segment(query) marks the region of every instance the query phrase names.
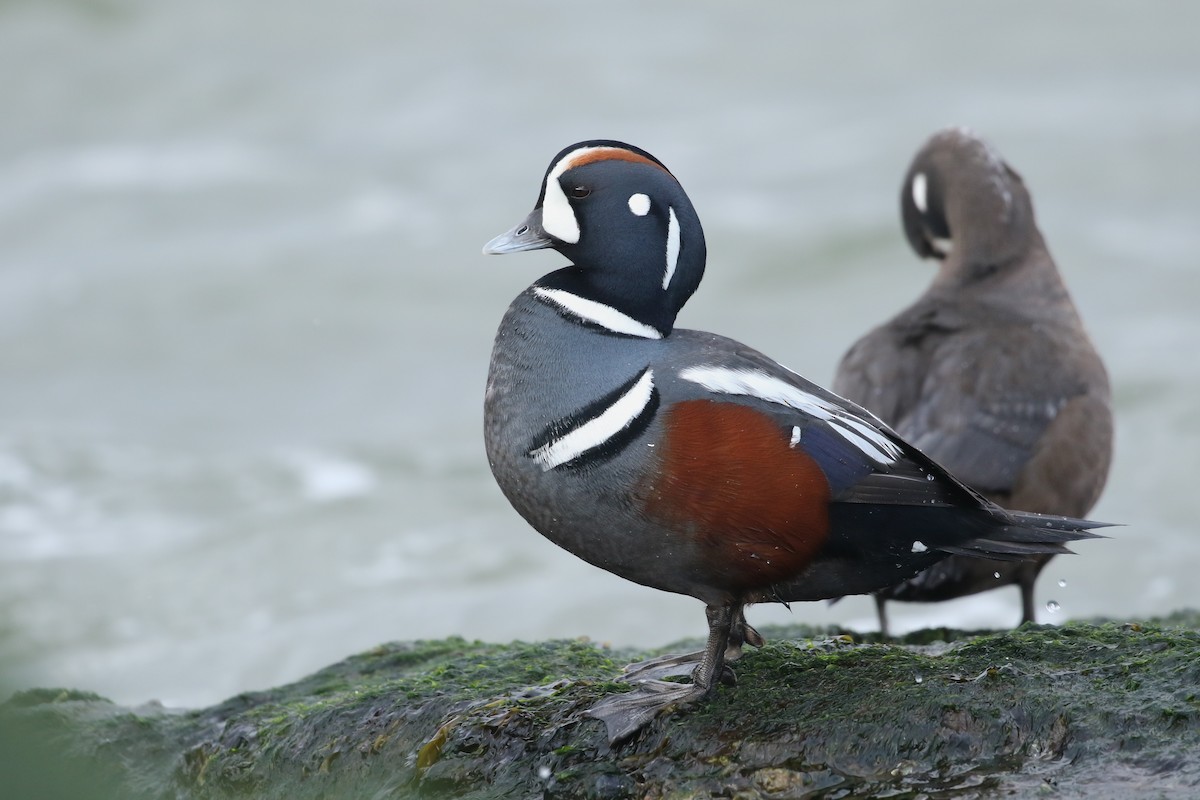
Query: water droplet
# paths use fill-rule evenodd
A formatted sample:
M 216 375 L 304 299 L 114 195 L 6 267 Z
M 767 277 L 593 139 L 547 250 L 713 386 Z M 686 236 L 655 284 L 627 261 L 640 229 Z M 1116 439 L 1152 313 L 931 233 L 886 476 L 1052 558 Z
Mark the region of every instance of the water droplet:
M 997 571 L 993 573 L 994 578 L 998 579 L 1001 578 L 1001 572 Z
M 543 765 L 538 768 L 538 775 L 540 779 L 544 781 L 549 779 L 552 773 L 550 766 Z
M 1046 603 L 1046 608 L 1049 613 L 1056 613 L 1061 610 L 1061 605 L 1057 601 L 1051 600 Z
M 926 480 L 929 481 L 934 481 L 936 477 L 932 474 L 927 474 L 926 476 Z
M 923 683 L 923 676 L 919 674 L 918 673 L 915 677 L 915 681 L 918 685 L 919 684 Z
M 1058 582 L 1058 586 L 1061 588 L 1065 588 L 1067 585 L 1067 581 L 1064 579 L 1060 579 Z

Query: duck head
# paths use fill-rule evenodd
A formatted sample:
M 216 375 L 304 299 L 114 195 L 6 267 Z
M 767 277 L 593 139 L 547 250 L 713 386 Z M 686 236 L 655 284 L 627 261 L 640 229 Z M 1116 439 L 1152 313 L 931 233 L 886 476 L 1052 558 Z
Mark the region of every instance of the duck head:
M 521 223 L 485 244 L 484 254 L 497 254 L 551 248 L 570 258 L 572 265 L 542 278 L 537 284 L 547 288 L 562 289 L 613 308 L 666 335 L 673 329 L 676 315 L 701 282 L 707 255 L 703 230 L 691 202 L 676 178 L 658 159 L 640 148 L 615 140 L 590 140 L 569 146 L 556 155 L 546 171 L 534 209 Z
M 924 258 L 938 258 L 948 268 L 968 279 L 988 276 L 1027 253 L 1038 235 L 1030 196 L 1019 174 L 1008 165 L 988 143 L 967 128 L 947 128 L 932 135 L 917 153 L 907 171 L 901 191 L 901 214 L 906 237 L 917 254 Z

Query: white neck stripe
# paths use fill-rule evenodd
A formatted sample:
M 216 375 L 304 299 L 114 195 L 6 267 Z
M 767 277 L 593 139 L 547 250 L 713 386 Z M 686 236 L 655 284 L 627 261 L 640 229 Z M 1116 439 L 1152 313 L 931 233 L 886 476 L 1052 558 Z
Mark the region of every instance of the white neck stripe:
M 669 216 L 666 249 L 666 267 L 662 285 L 663 290 L 668 288 L 676 269 L 680 248 L 680 230 L 676 215 L 672 207 L 668 207 Z
M 645 324 L 605 304 L 584 298 L 564 290 L 547 288 L 538 286 L 534 290 L 536 295 L 547 300 L 581 320 L 595 324 L 614 333 L 649 339 L 661 339 L 664 335 L 655 328 Z
M 654 384 L 652 370 L 647 369 L 633 386 L 601 413 L 557 439 L 552 440 L 528 453 L 547 471 L 567 463 L 603 445 L 632 424 L 645 410 L 653 398 Z
M 791 407 L 827 423 L 838 435 L 877 463 L 890 464 L 903 455 L 902 449 L 869 421 L 858 417 L 848 410 L 761 371 L 710 366 L 697 366 L 684 369 L 679 374 L 680 378 L 697 384 L 710 391 L 726 394 L 755 397 L 765 401 Z

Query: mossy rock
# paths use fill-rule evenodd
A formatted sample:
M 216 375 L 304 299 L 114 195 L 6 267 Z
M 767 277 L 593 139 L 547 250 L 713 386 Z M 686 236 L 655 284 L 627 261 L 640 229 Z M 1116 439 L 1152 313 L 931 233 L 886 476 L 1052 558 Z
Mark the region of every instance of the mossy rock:
M 721 689 L 709 703 L 662 717 L 631 740 L 610 748 L 602 724 L 581 714 L 603 695 L 629 688 L 613 681 L 625 662 L 648 654 L 611 650 L 583 641 L 497 645 L 453 639 L 383 645 L 278 689 L 241 695 L 211 708 L 193 711 L 120 707 L 92 694 L 63 690 L 18 692 L 0 710 L 0 774 L 12 797 L 224 798 L 553 797 L 557 798 L 692 797 L 744 798 L 975 797 L 999 795 L 1106 798 L 1200 797 L 1200 614 L 1182 613 L 1142 623 L 1076 622 L 1057 627 L 1028 625 L 1011 632 L 922 631 L 887 644 L 839 630 L 798 627 L 763 629 L 770 643 L 737 661 L 738 687 Z

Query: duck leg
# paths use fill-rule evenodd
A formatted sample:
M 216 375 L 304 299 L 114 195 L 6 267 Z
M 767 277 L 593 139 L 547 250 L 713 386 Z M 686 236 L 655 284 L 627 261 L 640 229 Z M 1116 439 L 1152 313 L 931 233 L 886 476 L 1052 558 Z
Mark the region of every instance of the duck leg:
M 705 650 L 679 654 L 669 654 L 627 665 L 619 680 L 633 683 L 648 680 L 691 675 L 704 657 Z M 720 679 L 723 684 L 731 686 L 736 684 L 736 679 L 728 664 L 739 659 L 743 653 L 743 646 L 747 643 L 759 649 L 766 644 L 765 638 L 745 620 L 743 605 L 737 604 L 735 608 L 724 658 L 725 666 Z
M 883 643 L 889 641 L 889 626 L 887 613 L 886 609 L 887 599 L 879 594 L 873 594 L 880 627 L 880 638 Z
M 602 700 L 584 714 L 605 722 L 610 744 L 634 734 L 668 708 L 689 705 L 706 698 L 726 675 L 725 656 L 735 618 L 741 618 L 742 603 L 707 607 L 706 612 L 709 628 L 707 643 L 699 662 L 692 670 L 692 684 L 682 684 L 643 677 L 635 680 L 636 688 L 627 693 L 614 695 Z M 663 672 L 657 659 L 644 665 L 637 665 L 622 678 L 628 680 L 637 675 L 645 676 L 680 673 Z M 677 670 L 697 653 L 684 656 L 674 656 L 669 666 Z
M 726 662 L 735 661 L 741 657 L 743 644 L 749 644 L 756 648 L 762 648 L 766 642 L 764 637 L 746 621 L 744 613 L 744 605 L 738 605 L 731 627 L 730 636 L 725 655 Z

